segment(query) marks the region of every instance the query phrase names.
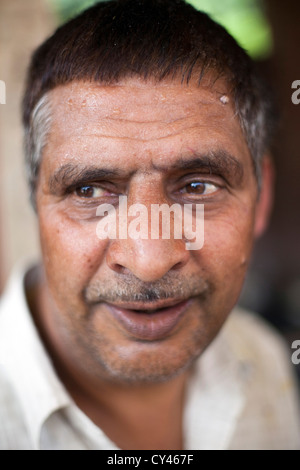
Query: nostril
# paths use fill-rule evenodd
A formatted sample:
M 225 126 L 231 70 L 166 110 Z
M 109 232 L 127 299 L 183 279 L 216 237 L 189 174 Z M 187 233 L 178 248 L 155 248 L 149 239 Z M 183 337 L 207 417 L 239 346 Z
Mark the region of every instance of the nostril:
M 179 269 L 183 267 L 185 263 L 183 261 L 179 261 L 181 262 L 176 263 L 173 267 L 172 269 L 176 270 Z
M 126 269 L 125 267 L 120 264 L 115 263 L 114 265 L 114 269 L 117 273 L 122 274 Z
M 106 263 L 109 268 L 119 275 L 133 274 L 137 278 L 145 282 L 153 282 L 161 278 L 169 271 L 174 270 L 178 271 L 184 267 L 188 261 L 190 252 L 186 250 L 182 240 L 139 240 L 129 239 L 124 241 L 116 240 L 110 245 L 106 255 Z

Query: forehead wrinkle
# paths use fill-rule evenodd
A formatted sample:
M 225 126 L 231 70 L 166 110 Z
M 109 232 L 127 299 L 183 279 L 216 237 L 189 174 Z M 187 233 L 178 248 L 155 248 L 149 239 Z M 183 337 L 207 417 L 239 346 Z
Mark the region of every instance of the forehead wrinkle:
M 82 84 L 78 83 L 73 92 L 77 92 L 78 96 L 74 97 L 74 93 L 70 93 L 70 85 L 54 90 L 55 110 L 61 110 L 65 115 L 65 112 L 83 113 L 88 112 L 94 113 L 98 118 L 100 110 L 100 117 L 109 120 L 120 120 L 124 117 L 134 123 L 140 123 L 140 114 L 145 117 L 145 122 L 152 122 L 147 117 L 147 108 L 150 104 L 153 110 L 158 109 L 160 113 L 165 114 L 163 120 L 169 122 L 170 108 L 175 112 L 180 111 L 184 119 L 185 113 L 190 114 L 191 108 L 187 104 L 186 97 L 188 98 L 195 94 L 192 107 L 205 107 L 218 106 L 218 113 L 226 111 L 219 99 L 220 92 L 212 89 L 206 89 L 206 87 L 186 89 L 186 93 L 187 97 L 178 96 L 172 88 L 165 93 L 161 88 L 161 84 L 157 90 L 150 83 L 146 88 L 148 94 L 146 98 L 140 93 L 134 93 L 134 88 L 126 84 L 120 87 L 100 87 L 91 85 L 87 87 Z M 120 102 L 120 97 L 123 98 L 130 96 L 130 100 L 125 107 Z M 199 90 L 205 93 L 205 96 L 198 97 Z M 146 90 L 144 86 L 140 90 L 142 91 Z M 120 96 L 120 88 L 122 91 Z
M 114 117 L 107 117 L 106 116 L 105 121 L 110 121 L 124 123 L 137 125 L 150 124 L 165 123 L 167 124 L 175 122 L 183 121 L 187 119 L 187 115 L 184 115 L 180 117 L 175 119 L 168 119 L 168 120 L 163 118 L 159 119 L 150 119 L 152 120 L 143 119 L 137 120 L 129 118 L 121 118 L 116 116 Z
M 107 121 L 138 124 L 161 122 L 175 122 L 188 119 L 198 118 L 197 113 L 203 111 L 209 111 L 210 117 L 227 118 L 228 110 L 220 103 L 215 100 L 208 101 L 194 101 L 191 105 L 181 101 L 173 102 L 152 102 L 148 100 L 142 105 L 135 104 L 136 109 L 133 110 L 134 105 L 126 103 L 126 106 L 119 104 L 118 108 L 111 105 L 101 106 L 101 103 L 92 107 L 88 106 L 83 108 L 79 106 L 74 107 L 70 110 L 61 102 L 59 106 L 63 112 L 78 115 L 78 113 L 84 118 L 90 119 L 94 115 L 96 120 Z M 149 118 L 150 111 L 156 116 L 153 119 Z M 178 116 L 175 118 L 169 117 L 171 116 Z M 232 113 L 234 117 L 234 109 Z
M 116 135 L 104 134 L 96 132 L 94 133 L 83 133 L 79 136 L 81 139 L 87 137 L 99 138 L 108 139 L 127 141 L 134 141 L 138 140 L 138 141 L 147 143 L 153 141 L 158 141 L 173 137 L 185 132 L 190 131 L 194 131 L 195 129 L 199 132 L 199 124 L 196 124 L 192 126 L 188 125 L 175 131 L 174 130 L 162 136 L 154 136 L 147 138 L 144 136 L 135 135 L 130 137 L 120 132 Z M 145 129 L 141 134 L 147 134 L 149 131 L 149 129 Z M 135 133 L 138 134 L 138 132 Z

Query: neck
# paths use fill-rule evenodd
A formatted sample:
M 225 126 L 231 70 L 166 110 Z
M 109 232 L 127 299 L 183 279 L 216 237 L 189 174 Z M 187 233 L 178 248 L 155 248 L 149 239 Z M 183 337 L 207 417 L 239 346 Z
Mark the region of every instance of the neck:
M 182 428 L 182 422 L 184 395 L 186 376 L 183 374 L 165 383 L 142 385 L 127 385 L 98 380 L 97 386 L 91 385 L 93 381 L 83 383 L 71 378 L 66 385 L 70 393 L 77 404 L 88 417 L 106 433 L 108 437 L 123 449 L 183 449 Z

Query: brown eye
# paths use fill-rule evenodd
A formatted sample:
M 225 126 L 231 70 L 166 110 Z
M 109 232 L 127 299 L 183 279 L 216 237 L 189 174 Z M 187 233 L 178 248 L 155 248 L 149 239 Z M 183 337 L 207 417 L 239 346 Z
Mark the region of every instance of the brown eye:
M 216 185 L 209 183 L 196 181 L 190 183 L 185 186 L 185 191 L 187 194 L 198 195 L 206 195 L 211 194 L 217 191 L 218 187 Z
M 186 186 L 186 192 L 190 194 L 204 194 L 206 187 L 205 183 L 198 182 L 194 182 L 189 184 Z
M 100 188 L 93 186 L 83 186 L 76 189 L 75 192 L 78 197 L 85 198 L 94 198 L 101 197 L 103 194 L 104 190 L 101 188 Z

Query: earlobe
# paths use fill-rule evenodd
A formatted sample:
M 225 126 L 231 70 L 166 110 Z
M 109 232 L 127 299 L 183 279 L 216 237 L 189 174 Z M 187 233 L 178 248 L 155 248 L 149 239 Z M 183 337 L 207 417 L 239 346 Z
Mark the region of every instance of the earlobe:
M 261 180 L 261 188 L 259 196 L 256 207 L 255 224 L 254 228 L 254 232 L 255 238 L 260 237 L 265 231 L 268 225 L 270 217 L 273 204 L 273 192 L 275 176 L 275 172 L 272 160 L 269 154 L 263 157 L 261 172 L 262 175 Z

